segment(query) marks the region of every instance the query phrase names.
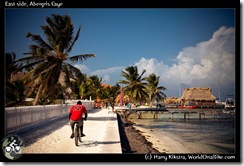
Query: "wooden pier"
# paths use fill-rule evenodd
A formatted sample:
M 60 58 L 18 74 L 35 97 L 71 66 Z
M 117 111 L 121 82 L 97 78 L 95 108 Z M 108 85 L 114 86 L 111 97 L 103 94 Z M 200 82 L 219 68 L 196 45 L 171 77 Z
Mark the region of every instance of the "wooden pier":
M 190 120 L 190 117 L 195 116 L 196 119 L 202 120 L 206 119 L 206 117 L 220 120 L 221 117 L 230 118 L 234 116 L 236 112 L 232 111 L 228 112 L 212 111 L 204 111 L 186 110 L 167 110 L 165 107 L 161 108 L 149 108 L 151 107 L 145 108 L 122 108 L 124 107 L 115 109 L 116 112 L 120 112 L 122 116 L 123 116 L 127 118 L 132 115 L 135 114 L 137 115 L 138 119 L 142 119 L 143 118 L 143 114 L 152 114 L 153 119 L 159 119 L 159 114 L 165 114 L 169 115 L 169 119 L 170 119 L 174 120 L 176 114 L 181 115 L 183 115 L 183 119 L 186 120 Z M 147 116 L 146 116 L 147 118 L 149 117 Z

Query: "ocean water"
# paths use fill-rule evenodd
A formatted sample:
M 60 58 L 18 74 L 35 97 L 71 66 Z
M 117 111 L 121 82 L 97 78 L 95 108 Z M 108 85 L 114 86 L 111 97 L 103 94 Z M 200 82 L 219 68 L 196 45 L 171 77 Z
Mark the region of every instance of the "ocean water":
M 138 119 L 138 116 L 135 114 L 130 116 L 130 120 L 136 123 L 135 125 L 146 129 L 150 129 L 159 139 L 166 136 L 180 143 L 189 150 L 193 153 L 210 154 L 235 154 L 236 147 L 236 141 L 238 134 L 236 130 L 236 119 L 235 114 L 217 114 L 221 113 L 222 109 L 217 110 L 214 116 L 212 109 L 196 110 L 198 109 L 190 110 L 186 110 L 170 109 L 170 113 L 159 114 L 157 119 L 152 118 L 154 117 L 152 113 L 145 113 L 142 115 L 142 119 Z M 196 111 L 195 113 L 191 113 L 184 118 L 184 112 L 188 111 Z M 198 112 L 205 112 L 205 118 L 203 114 L 200 120 Z M 177 112 L 179 113 L 172 114 L 172 112 Z M 183 151 L 178 153 L 184 153 Z

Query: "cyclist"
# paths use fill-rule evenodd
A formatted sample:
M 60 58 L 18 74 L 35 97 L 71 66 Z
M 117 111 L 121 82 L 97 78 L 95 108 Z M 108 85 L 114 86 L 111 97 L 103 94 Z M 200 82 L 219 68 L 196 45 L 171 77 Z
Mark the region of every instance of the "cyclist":
M 83 120 L 85 120 L 86 122 L 87 116 L 87 112 L 86 108 L 82 103 L 81 101 L 78 101 L 77 104 L 72 106 L 69 112 L 69 119 L 72 131 L 72 133 L 70 137 L 71 139 L 74 138 L 74 126 L 75 122 L 78 122 L 80 129 L 82 138 L 83 137 L 86 135 L 84 134 L 83 133 L 83 124 L 84 124 Z M 83 119 L 83 115 L 84 113 L 85 117 Z

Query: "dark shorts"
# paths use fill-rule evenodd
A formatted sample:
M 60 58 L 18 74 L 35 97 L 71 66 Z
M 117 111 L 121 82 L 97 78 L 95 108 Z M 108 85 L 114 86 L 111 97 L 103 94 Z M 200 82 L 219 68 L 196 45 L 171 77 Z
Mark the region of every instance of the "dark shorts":
M 83 124 L 83 119 L 82 119 L 78 121 L 76 121 L 70 120 L 70 125 L 73 126 L 74 126 L 75 122 L 78 122 L 79 126 L 82 126 Z

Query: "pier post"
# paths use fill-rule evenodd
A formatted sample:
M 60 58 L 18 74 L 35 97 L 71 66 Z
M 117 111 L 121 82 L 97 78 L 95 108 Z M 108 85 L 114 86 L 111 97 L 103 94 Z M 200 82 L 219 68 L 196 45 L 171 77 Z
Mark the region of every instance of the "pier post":
M 188 115 L 188 121 L 189 119 L 189 112 L 184 112 L 184 120 L 186 120 L 186 115 Z
M 142 117 L 141 111 L 140 113 L 138 110 L 137 115 L 138 113 L 138 119 L 141 119 Z
M 199 113 L 199 118 L 201 121 L 202 118 L 202 114 L 204 117 L 205 120 L 205 113 Z
M 158 119 L 158 112 L 154 112 L 154 119 Z
M 171 118 L 173 121 L 174 117 L 174 111 L 172 114 L 172 118 Z

